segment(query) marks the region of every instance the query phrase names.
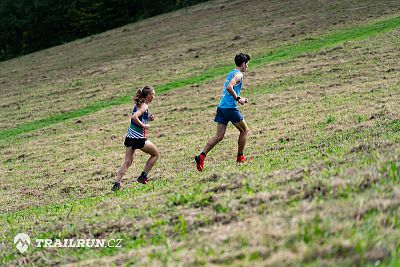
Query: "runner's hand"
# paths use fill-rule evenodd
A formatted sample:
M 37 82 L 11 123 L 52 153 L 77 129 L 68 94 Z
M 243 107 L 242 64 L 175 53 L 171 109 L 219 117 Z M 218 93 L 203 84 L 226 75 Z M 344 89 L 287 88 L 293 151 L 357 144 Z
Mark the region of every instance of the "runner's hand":
M 147 130 L 151 129 L 150 128 L 150 124 L 145 124 L 145 127 L 143 127 Z
M 241 98 L 237 101 L 242 105 L 243 105 L 248 102 L 248 99 L 246 98 Z

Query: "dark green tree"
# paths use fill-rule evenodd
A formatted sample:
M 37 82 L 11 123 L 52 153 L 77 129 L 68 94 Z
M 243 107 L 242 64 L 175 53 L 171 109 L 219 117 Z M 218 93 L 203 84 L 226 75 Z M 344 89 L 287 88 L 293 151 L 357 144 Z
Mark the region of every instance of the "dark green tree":
M 28 53 L 86 36 L 97 33 L 123 25 L 128 23 L 187 6 L 206 1 L 207 0 L 1 0 L 0 5 L 0 60 L 4 60 L 16 56 Z

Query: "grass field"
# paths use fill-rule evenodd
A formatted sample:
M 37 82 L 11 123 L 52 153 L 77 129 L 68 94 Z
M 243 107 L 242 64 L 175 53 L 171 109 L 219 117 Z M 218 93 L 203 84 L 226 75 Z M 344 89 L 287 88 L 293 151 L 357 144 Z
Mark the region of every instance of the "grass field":
M 146 20 L 73 42 L 0 63 L 1 112 L 0 123 L 1 174 L 0 181 L 0 265 L 37 265 L 106 266 L 119 265 L 156 266 L 230 265 L 240 266 L 400 266 L 400 74 L 400 4 L 396 1 L 253 1 L 212 1 Z M 235 162 L 238 131 L 230 124 L 225 139 L 207 155 L 205 172 L 198 173 L 192 160 L 215 130 L 213 118 L 226 72 L 233 68 L 232 57 L 241 50 L 252 55 L 242 94 L 251 100 L 241 110 L 251 128 L 246 154 L 252 161 L 238 167 Z M 148 137 L 160 148 L 161 156 L 150 175 L 151 181 L 145 186 L 136 183 L 135 178 L 141 171 L 147 156 L 138 152 L 122 183 L 123 190 L 115 194 L 110 191 L 116 172 L 123 161 L 124 149 L 122 144 L 132 106 L 129 98 L 137 88 L 147 84 L 155 85 L 157 95 L 149 110 L 157 115 Z M 13 244 L 14 235 L 26 232 L 32 238 L 122 238 L 122 248 L 36 248 L 32 246 L 22 255 Z

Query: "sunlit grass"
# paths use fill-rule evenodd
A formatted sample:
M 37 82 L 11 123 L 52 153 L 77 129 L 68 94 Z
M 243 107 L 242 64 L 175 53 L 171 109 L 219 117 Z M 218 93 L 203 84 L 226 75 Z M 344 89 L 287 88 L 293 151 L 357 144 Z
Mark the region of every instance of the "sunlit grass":
M 397 266 L 399 255 L 399 221 L 400 127 L 398 99 L 400 95 L 397 68 L 398 44 L 397 16 L 392 20 L 375 20 L 371 23 L 358 23 L 362 30 L 343 26 L 352 33 L 339 38 L 336 31 L 313 36 L 294 45 L 285 44 L 272 50 L 275 56 L 254 56 L 253 64 L 246 76 L 242 94 L 250 99 L 249 105 L 240 107 L 250 128 L 250 136 L 245 152 L 250 161 L 242 165 L 235 164 L 238 131 L 230 124 L 225 139 L 208 154 L 204 172 L 197 172 L 193 158 L 215 132 L 215 125 L 212 121 L 221 90 L 224 67 L 210 67 L 206 73 L 203 68 L 191 75 L 182 72 L 183 67 L 192 68 L 191 61 L 182 63 L 176 75 L 162 84 L 182 88 L 178 90 L 168 89 L 157 95 L 149 110 L 157 115 L 148 137 L 160 149 L 161 157 L 150 174 L 150 183 L 144 186 L 134 182 L 148 157 L 139 151 L 122 182 L 122 190 L 116 193 L 110 191 L 116 172 L 123 161 L 124 149 L 122 143 L 129 121 L 130 97 L 112 97 L 103 102 L 94 99 L 87 109 L 73 107 L 62 116 L 43 120 L 41 127 L 21 133 L 16 132 L 1 141 L 1 177 L 0 252 L 2 265 L 61 265 L 106 266 L 115 263 L 149 266 L 231 265 L 236 266 L 277 265 L 322 266 Z M 13 238 L 18 232 L 26 232 L 33 238 L 123 238 L 123 248 L 83 249 L 39 249 L 31 247 L 22 255 L 14 247 Z M 210 55 L 193 59 L 207 66 Z M 80 91 L 86 82 L 72 82 Z M 374 35 L 384 28 L 392 31 Z M 129 83 L 118 78 L 116 82 Z

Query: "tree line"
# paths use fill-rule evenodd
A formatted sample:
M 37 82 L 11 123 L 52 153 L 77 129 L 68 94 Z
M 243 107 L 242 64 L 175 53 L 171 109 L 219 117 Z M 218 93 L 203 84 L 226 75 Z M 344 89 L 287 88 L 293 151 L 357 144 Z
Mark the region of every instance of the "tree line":
M 159 14 L 164 13 L 184 7 L 196 4 L 208 0 L 0 0 L 0 60 L 4 60 L 63 43 L 104 31 Z

